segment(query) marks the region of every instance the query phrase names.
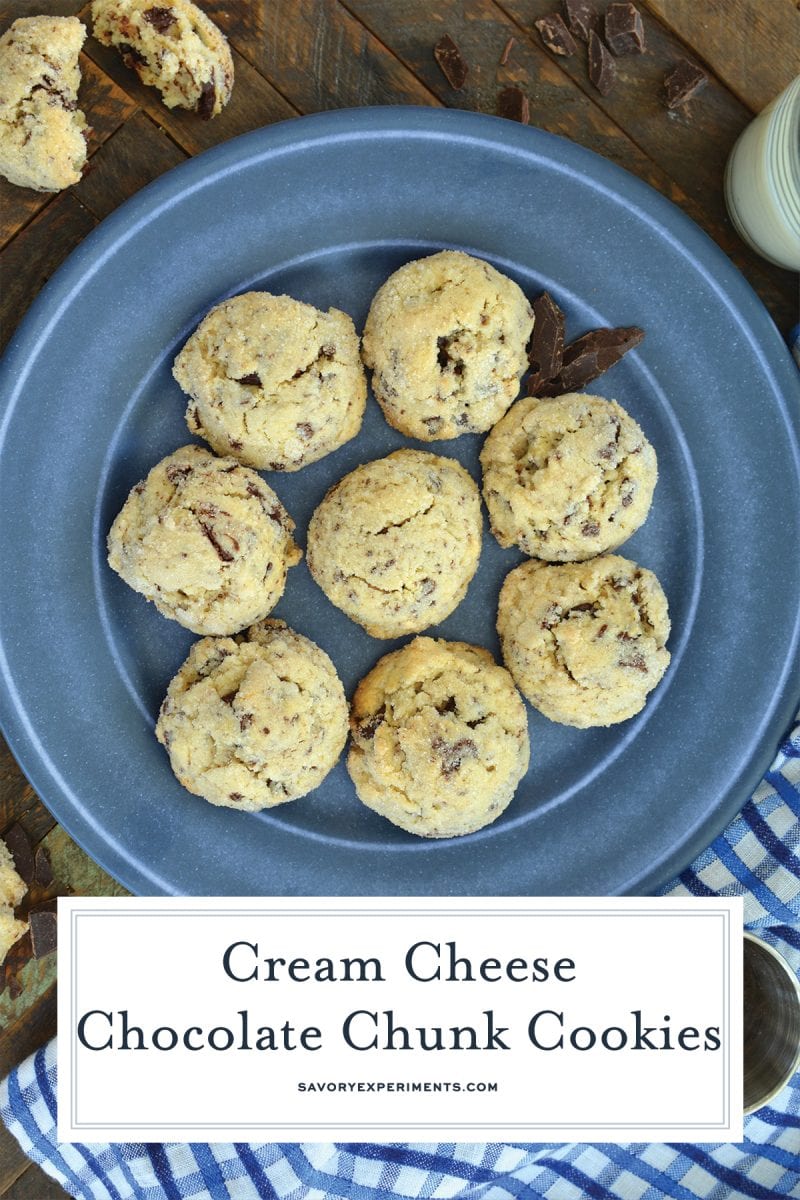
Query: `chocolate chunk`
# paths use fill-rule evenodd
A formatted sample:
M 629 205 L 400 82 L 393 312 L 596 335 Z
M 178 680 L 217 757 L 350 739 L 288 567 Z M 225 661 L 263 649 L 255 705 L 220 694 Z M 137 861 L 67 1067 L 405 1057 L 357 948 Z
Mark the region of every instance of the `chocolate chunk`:
M 8 830 L 3 839 L 12 856 L 15 868 L 24 883 L 30 886 L 34 878 L 34 854 L 32 845 L 29 837 L 22 825 L 17 822 Z
M 589 79 L 601 95 L 608 95 L 613 88 L 617 77 L 615 64 L 608 50 L 595 31 L 591 29 L 588 44 L 588 71 Z
M 434 46 L 434 56 L 447 81 L 454 90 L 458 90 L 463 87 L 467 77 L 469 68 L 459 48 L 455 42 L 448 34 L 444 34 Z
M 563 7 L 566 24 L 573 36 L 587 44 L 590 32 L 597 24 L 597 14 L 593 6 L 586 0 L 563 0 Z
M 213 83 L 209 81 L 202 85 L 201 94 L 197 104 L 196 110 L 199 116 L 204 120 L 209 120 L 213 115 L 216 97 L 215 89 Z
M 335 345 L 327 344 L 321 347 L 318 355 L 331 361 L 335 356 Z
M 299 437 L 304 440 L 310 440 L 313 435 L 313 427 L 307 422 L 303 422 L 296 426 Z
M 234 555 L 220 544 L 211 526 L 201 520 L 199 523 L 202 531 L 214 548 L 221 561 L 227 563 L 234 561 Z
M 542 386 L 536 394 L 547 397 L 555 396 L 580 389 L 616 364 L 628 351 L 639 345 L 645 336 L 643 331 L 636 327 L 622 327 L 614 329 L 603 328 L 589 332 L 568 345 L 564 350 L 562 368 L 555 378 Z
M 625 660 L 621 659 L 618 661 L 618 665 L 625 668 L 634 669 L 644 673 L 648 672 L 646 661 L 641 652 L 633 655 L 630 659 Z
M 518 88 L 510 85 L 499 93 L 497 103 L 497 115 L 504 118 L 517 121 L 527 126 L 530 122 L 530 108 L 528 96 Z
M 135 70 L 138 66 L 147 65 L 147 60 L 145 56 L 133 46 L 126 43 L 117 43 L 117 49 L 121 56 L 126 67 Z
M 624 2 L 611 3 L 605 15 L 605 41 L 612 53 L 618 57 L 633 54 L 642 54 L 645 49 L 645 35 L 641 15 L 632 3 Z
M 427 418 L 423 418 L 422 423 L 426 425 L 430 433 L 434 434 L 438 432 L 442 425 L 442 418 L 438 417 L 431 417 Z
M 535 395 L 543 385 L 555 377 L 561 368 L 563 355 L 565 323 L 564 313 L 546 291 L 533 302 L 534 326 L 528 353 L 531 366 L 531 373 L 528 383 L 529 394 Z
M 467 738 L 462 738 L 453 743 L 446 742 L 443 738 L 437 737 L 432 741 L 432 748 L 441 760 L 441 772 L 446 779 L 459 770 L 464 759 L 469 757 L 478 758 L 478 750 L 474 740 Z
M 187 464 L 183 465 L 173 464 L 167 468 L 165 473 L 168 480 L 175 486 L 193 473 L 193 467 Z
M 37 885 L 43 888 L 49 887 L 54 882 L 54 877 L 49 852 L 43 845 L 36 848 L 34 863 L 34 880 Z
M 663 98 L 667 108 L 673 110 L 681 106 L 700 92 L 708 84 L 708 77 L 700 68 L 685 59 L 681 59 L 664 77 L 664 87 Z
M 249 481 L 248 481 L 246 489 L 246 494 L 251 497 L 259 499 L 263 501 L 266 500 L 266 495 L 257 485 Z M 232 468 L 234 471 L 239 468 Z
M 574 54 L 577 49 L 574 39 L 558 13 L 552 13 L 534 22 L 540 34 L 541 39 L 546 48 L 556 55 L 568 57 Z
M 451 696 L 448 699 L 435 706 L 437 711 L 442 714 L 455 712 L 457 707 L 455 697 Z
M 237 792 L 229 793 L 229 799 L 235 803 L 241 802 L 244 798 L 243 794 Z M 271 781 L 267 781 L 268 783 Z
M 420 596 L 425 597 L 430 595 L 435 591 L 437 586 L 435 581 L 433 579 L 426 577 L 420 581 Z
M 38 959 L 43 957 L 55 950 L 57 945 L 57 924 L 56 901 L 52 900 L 36 906 L 28 915 L 33 957 Z
M 600 526 L 596 521 L 590 520 L 584 523 L 581 528 L 581 532 L 586 538 L 596 537 L 600 531 Z
M 385 716 L 385 706 L 381 706 L 377 712 L 355 726 L 354 732 L 363 739 L 370 740 L 374 737 L 377 729 L 384 720 Z
M 508 62 L 512 48 L 515 44 L 516 40 L 513 36 L 508 38 L 501 55 L 499 62 L 499 66 L 505 66 Z
M 252 372 L 235 380 L 237 382 L 242 385 L 249 386 L 255 386 L 259 387 L 263 384 L 260 377 L 256 372 Z
M 144 19 L 150 24 L 159 32 L 164 33 L 175 23 L 175 15 L 173 9 L 162 7 L 154 7 L 147 9 L 144 13 Z

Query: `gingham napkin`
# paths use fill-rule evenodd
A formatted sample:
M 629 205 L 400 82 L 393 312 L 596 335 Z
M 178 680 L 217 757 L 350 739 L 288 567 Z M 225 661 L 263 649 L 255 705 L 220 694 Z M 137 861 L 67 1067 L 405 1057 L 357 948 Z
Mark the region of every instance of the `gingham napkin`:
M 58 1144 L 56 1138 L 56 1042 L 51 1042 L 15 1070 L 0 1087 L 0 1114 L 25 1151 L 75 1197 L 100 1200 L 320 1200 L 331 1197 L 373 1200 L 396 1195 L 411 1200 L 523 1200 L 663 1200 L 731 1200 L 785 1196 L 800 1198 L 800 1071 L 773 1103 L 744 1120 L 744 1141 L 737 1145 L 434 1144 L 382 1145 L 342 1144 Z M 739 816 L 662 895 L 744 895 L 746 925 L 756 929 L 800 972 L 800 724 Z

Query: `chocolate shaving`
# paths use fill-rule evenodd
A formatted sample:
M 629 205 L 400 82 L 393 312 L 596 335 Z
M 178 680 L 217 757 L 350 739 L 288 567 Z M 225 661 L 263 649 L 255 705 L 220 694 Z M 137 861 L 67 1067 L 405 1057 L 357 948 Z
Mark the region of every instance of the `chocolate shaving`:
M 235 380 L 238 383 L 245 386 L 255 386 L 259 387 L 263 384 L 260 377 L 256 372 L 252 372 Z
M 34 881 L 39 887 L 46 888 L 50 886 L 54 881 L 54 877 L 49 852 L 44 846 L 38 846 L 35 853 L 34 868 Z
M 541 387 L 556 376 L 561 368 L 563 356 L 565 325 L 564 313 L 546 291 L 533 302 L 534 322 L 533 331 L 528 353 L 531 369 L 528 385 L 529 394 L 537 395 Z
M 708 82 L 708 77 L 700 68 L 685 59 L 681 59 L 664 78 L 664 87 L 663 98 L 667 108 L 673 110 L 685 103 L 704 89 Z
M 468 66 L 457 44 L 448 34 L 444 34 L 435 45 L 433 53 L 438 64 L 447 81 L 454 90 L 459 90 L 464 86 L 469 70 Z
M 595 31 L 591 29 L 588 44 L 588 71 L 589 79 L 601 95 L 608 95 L 615 85 L 617 75 L 614 61 L 608 50 Z
M 534 22 L 543 43 L 548 50 L 559 56 L 568 57 L 576 53 L 577 47 L 573 37 L 558 12 L 546 16 Z
M 37 959 L 44 957 L 55 950 L 57 946 L 57 924 L 56 901 L 52 900 L 36 906 L 28 915 L 33 957 Z
M 145 20 L 159 32 L 164 33 L 175 23 L 175 15 L 173 9 L 162 7 L 153 7 L 146 10 L 143 15 Z
M 497 115 L 526 125 L 530 124 L 530 108 L 528 96 L 515 86 L 510 86 L 505 88 L 499 93 L 497 103 Z
M 515 44 L 516 40 L 513 36 L 508 38 L 501 55 L 499 62 L 499 66 L 505 66 L 508 62 L 512 48 Z
M 615 2 L 610 5 L 605 15 L 605 41 L 608 47 L 616 57 L 643 53 L 645 49 L 645 35 L 641 15 L 632 3 L 624 2 Z
M 220 544 L 211 526 L 201 520 L 199 523 L 202 531 L 214 548 L 222 562 L 228 563 L 234 561 L 234 555 Z
M 30 886 L 34 878 L 34 854 L 31 841 L 24 827 L 18 821 L 8 830 L 3 839 L 12 856 L 16 870 L 23 882 Z
M 641 343 L 644 337 L 644 331 L 636 327 L 622 327 L 614 329 L 603 328 L 589 332 L 565 347 L 561 371 L 552 379 L 541 386 L 536 394 L 547 397 L 556 396 L 582 388 L 615 365 L 627 352 Z
M 585 0 L 563 0 L 563 7 L 566 24 L 573 36 L 585 43 L 588 43 L 590 32 L 597 24 L 597 14 L 593 6 Z
M 196 110 L 199 116 L 204 120 L 209 120 L 213 116 L 216 97 L 215 89 L 213 83 L 209 81 L 202 85 L 201 93 L 198 101 Z

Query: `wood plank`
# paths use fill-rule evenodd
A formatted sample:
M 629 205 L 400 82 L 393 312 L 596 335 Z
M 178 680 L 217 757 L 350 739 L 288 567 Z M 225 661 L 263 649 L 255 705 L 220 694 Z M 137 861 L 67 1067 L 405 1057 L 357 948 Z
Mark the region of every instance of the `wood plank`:
M 110 213 L 148 182 L 186 159 L 187 155 L 141 111 L 134 114 L 103 147 L 92 161 L 92 168 L 74 189 L 75 195 L 94 216 L 101 219 Z
M 54 978 L 48 990 L 37 999 L 32 1005 L 20 1012 L 19 1016 L 3 1029 L 0 1039 L 0 1078 L 4 1077 L 12 1069 L 53 1037 L 56 1032 L 56 987 Z
M 3 286 L 0 302 L 0 344 L 5 344 L 36 295 L 58 266 L 95 226 L 95 220 L 70 192 L 63 192 L 18 235 L 4 250 L 2 266 Z
M 5 1194 L 4 1200 L 62 1200 L 69 1195 L 61 1186 L 41 1169 L 38 1165 L 31 1163 L 26 1171 L 16 1180 Z
M 36 799 L 34 792 L 25 778 L 1 735 L 0 736 L 0 834 L 32 806 Z
M 29 1160 L 22 1151 L 16 1139 L 9 1132 L 0 1120 L 0 1197 L 4 1196 L 15 1181 L 31 1165 Z
M 703 0 L 702 5 L 695 0 L 643 0 L 649 9 L 704 61 L 737 97 L 753 111 L 758 112 L 787 86 L 800 71 L 800 10 L 795 0 L 710 0 Z
M 580 143 L 639 176 L 681 207 L 716 240 L 752 283 L 781 329 L 789 329 L 796 319 L 796 303 L 792 275 L 763 261 L 739 240 L 725 211 L 722 193 L 723 161 L 715 150 L 717 174 L 694 161 L 706 154 L 705 141 L 714 142 L 709 129 L 696 139 L 693 158 L 682 149 L 684 130 L 674 125 L 657 99 L 648 99 L 649 116 L 631 116 L 640 98 L 622 86 L 616 112 L 611 112 L 588 82 L 580 55 L 570 69 L 544 49 L 537 31 L 531 34 L 533 15 L 553 10 L 554 0 L 441 0 L 432 14 L 426 0 L 405 0 L 403 24 L 394 20 L 384 0 L 346 0 L 349 8 L 415 72 L 446 105 L 494 113 L 499 88 L 514 83 L 529 95 L 532 124 Z M 470 74 L 461 92 L 450 88 L 433 57 L 433 45 L 445 31 L 455 39 L 470 65 Z M 722 105 L 735 108 L 741 126 L 750 114 L 718 84 Z M 507 64 L 501 68 L 499 61 L 510 35 L 516 39 Z M 680 159 L 688 191 L 672 169 Z M 638 135 L 648 121 L 656 132 L 644 140 Z M 694 183 L 694 172 L 703 177 L 700 184 Z
M 405 103 L 437 104 L 434 93 L 337 0 L 297 0 L 290 4 L 232 5 L 225 0 L 209 0 L 204 8 L 225 32 L 233 46 L 259 70 L 303 113 L 355 106 Z M 397 23 L 398 15 L 395 7 L 392 22 Z
M 206 122 L 195 113 L 180 109 L 168 109 L 162 102 L 158 90 L 142 85 L 134 72 L 125 67 L 118 53 L 91 39 L 86 45 L 86 52 L 101 70 L 133 98 L 140 108 L 187 153 L 195 154 L 223 141 L 256 128 L 297 115 L 296 109 L 241 55 L 233 51 L 235 79 L 231 100 L 220 115 Z
M 92 129 L 88 145 L 90 162 L 105 142 L 136 110 L 136 103 L 83 53 L 80 58 L 82 80 L 79 92 L 79 102 Z M 0 177 L 0 248 L 4 245 L 54 199 L 54 194 L 36 192 L 30 189 L 17 187 Z

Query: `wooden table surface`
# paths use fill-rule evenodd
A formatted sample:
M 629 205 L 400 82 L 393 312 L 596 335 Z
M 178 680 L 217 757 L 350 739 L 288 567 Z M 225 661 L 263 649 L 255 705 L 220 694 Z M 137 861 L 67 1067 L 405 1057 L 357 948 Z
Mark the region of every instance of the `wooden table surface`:
M 516 84 L 529 98 L 531 124 L 566 136 L 625 167 L 674 201 L 708 232 L 744 273 L 784 334 L 797 319 L 797 277 L 763 262 L 738 239 L 725 213 L 722 191 L 724 164 L 734 141 L 753 116 L 800 71 L 800 4 L 795 0 L 641 0 L 647 54 L 617 59 L 619 79 L 611 94 L 603 98 L 587 79 L 585 47 L 567 59 L 545 50 L 533 21 L 561 7 L 556 0 L 203 0 L 201 5 L 229 36 L 235 62 L 235 84 L 230 105 L 212 122 L 163 106 L 156 91 L 143 87 L 115 54 L 88 38 L 82 56 L 81 106 L 89 114 L 91 167 L 79 184 L 55 196 L 15 188 L 0 180 L 0 246 L 2 250 L 2 338 L 5 345 L 31 301 L 59 264 L 107 214 L 149 181 L 190 156 L 231 137 L 266 124 L 325 109 L 378 104 L 424 104 L 494 113 L 501 88 Z M 33 898 L 45 898 L 57 891 L 88 895 L 125 894 L 69 838 L 38 799 L 4 744 L 0 741 L 0 837 L 19 822 L 33 842 L 49 849 L 55 882 Z M 0 978 L 0 1076 L 55 1033 L 56 954 L 35 959 L 27 935 L 12 951 Z M 0 1131 L 0 1197 L 41 1200 L 66 1194 L 23 1157 L 7 1133 Z M 710 76 L 707 88 L 680 111 L 668 112 L 658 96 L 665 71 L 683 56 L 700 63 Z M 89 5 L 77 0 L 15 0 L 0 4 L 0 34 L 17 17 L 41 13 L 81 16 L 90 28 Z M 464 89 L 453 91 L 433 58 L 433 46 L 445 32 L 455 39 L 471 69 Z M 607 0 L 593 0 L 602 12 Z

